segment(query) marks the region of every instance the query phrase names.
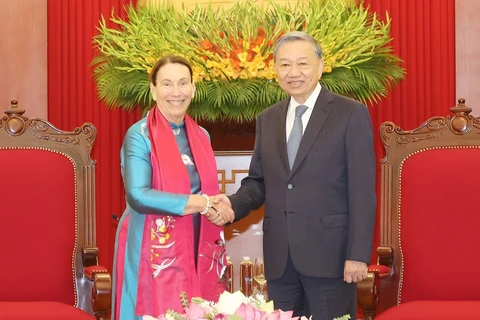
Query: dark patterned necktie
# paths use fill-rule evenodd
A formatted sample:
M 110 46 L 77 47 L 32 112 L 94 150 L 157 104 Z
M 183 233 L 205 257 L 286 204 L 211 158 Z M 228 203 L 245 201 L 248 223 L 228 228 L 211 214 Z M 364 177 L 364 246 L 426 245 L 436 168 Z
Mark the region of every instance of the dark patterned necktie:
M 287 144 L 287 151 L 290 170 L 292 167 L 295 159 L 301 140 L 303 133 L 303 126 L 301 117 L 305 112 L 307 110 L 307 106 L 303 105 L 298 105 L 295 110 L 295 117 L 294 122 Z

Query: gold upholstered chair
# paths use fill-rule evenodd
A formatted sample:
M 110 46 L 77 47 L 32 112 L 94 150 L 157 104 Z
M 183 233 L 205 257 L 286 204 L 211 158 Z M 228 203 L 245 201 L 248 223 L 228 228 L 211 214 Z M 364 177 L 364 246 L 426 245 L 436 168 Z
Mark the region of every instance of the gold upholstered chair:
M 478 202 L 480 191 L 480 118 L 472 117 L 470 108 L 466 107 L 464 99 L 459 99 L 459 103 L 451 109 L 452 114 L 445 117 L 432 117 L 413 130 L 404 130 L 391 122 L 383 123 L 380 130 L 385 152 L 381 170 L 381 209 L 380 244 L 377 265 L 370 266 L 369 277 L 358 284 L 358 300 L 366 320 L 421 319 L 480 319 L 480 280 L 475 269 L 480 263 L 478 252 L 480 240 L 480 212 Z
M 45 319 L 49 320 L 106 319 L 110 309 L 111 279 L 106 269 L 98 264 L 98 251 L 95 245 L 95 163 L 89 156 L 96 137 L 96 127 L 87 123 L 70 132 L 59 130 L 43 119 L 29 119 L 23 116 L 24 111 L 18 107 L 17 101 L 13 100 L 11 105 L 0 119 L 0 320 Z

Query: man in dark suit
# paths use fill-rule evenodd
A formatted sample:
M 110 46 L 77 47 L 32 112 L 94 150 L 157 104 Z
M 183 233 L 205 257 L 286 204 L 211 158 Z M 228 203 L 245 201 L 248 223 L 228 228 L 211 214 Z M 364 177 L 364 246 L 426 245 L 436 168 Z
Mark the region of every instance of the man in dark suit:
M 365 278 L 367 273 L 367 264 L 370 260 L 376 207 L 375 184 L 375 160 L 371 122 L 367 108 L 357 101 L 332 93 L 319 84 L 324 64 L 320 45 L 314 38 L 304 32 L 291 32 L 281 37 L 275 45 L 274 54 L 275 67 L 280 87 L 289 94 L 288 98 L 275 104 L 260 114 L 257 119 L 255 147 L 247 177 L 243 179 L 239 190 L 227 198 L 218 195 L 216 202 L 230 202 L 237 221 L 265 204 L 265 215 L 263 223 L 264 258 L 269 298 L 273 300 L 277 309 L 294 310 L 294 315 L 312 315 L 315 320 L 331 319 L 349 314 L 353 320 L 356 315 L 356 282 Z

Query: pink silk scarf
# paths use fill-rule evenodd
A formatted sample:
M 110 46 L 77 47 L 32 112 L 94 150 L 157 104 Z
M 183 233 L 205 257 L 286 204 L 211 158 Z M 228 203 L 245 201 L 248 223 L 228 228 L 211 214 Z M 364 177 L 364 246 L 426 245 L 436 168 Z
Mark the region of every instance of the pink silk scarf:
M 193 297 L 200 297 L 212 301 L 217 301 L 219 294 L 225 290 L 225 284 L 219 281 L 226 266 L 224 242 L 221 235 L 223 229 L 212 224 L 201 215 L 197 265 L 195 269 L 193 219 L 191 215 L 181 217 L 155 214 L 146 214 L 140 259 L 136 314 L 158 316 L 170 309 L 180 312 L 184 311 L 181 304 L 180 293 L 185 292 L 189 301 Z M 188 171 L 181 157 L 177 143 L 170 124 L 155 106 L 148 115 L 147 122 L 151 143 L 152 185 L 154 189 L 181 194 L 190 194 L 191 188 Z M 185 115 L 185 129 L 196 168 L 200 177 L 202 194 L 215 195 L 219 193 L 217 169 L 215 157 L 208 138 L 204 131 L 197 125 L 193 119 Z

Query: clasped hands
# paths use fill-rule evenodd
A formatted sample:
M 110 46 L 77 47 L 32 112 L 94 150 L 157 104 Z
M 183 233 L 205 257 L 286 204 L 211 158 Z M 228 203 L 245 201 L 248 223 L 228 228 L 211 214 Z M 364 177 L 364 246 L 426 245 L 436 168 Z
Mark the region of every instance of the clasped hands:
M 215 196 L 210 196 L 210 199 L 212 206 L 207 212 L 205 216 L 210 222 L 218 226 L 222 226 L 229 222 L 231 223 L 234 221 L 235 217 L 234 211 L 231 207 L 231 203 L 228 197 L 224 194 L 220 194 Z

